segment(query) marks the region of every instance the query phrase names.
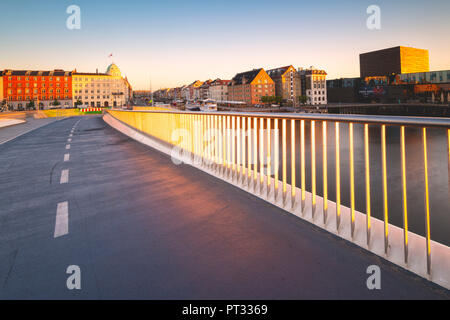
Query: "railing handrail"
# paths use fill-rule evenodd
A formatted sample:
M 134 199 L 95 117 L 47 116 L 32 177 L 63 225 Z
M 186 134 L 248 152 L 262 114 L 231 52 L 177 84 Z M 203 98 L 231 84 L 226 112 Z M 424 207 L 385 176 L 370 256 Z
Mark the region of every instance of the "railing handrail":
M 279 119 L 311 120 L 341 122 L 346 123 L 377 124 L 401 126 L 410 126 L 450 128 L 450 118 L 438 117 L 435 118 L 431 117 L 397 116 L 360 115 L 323 114 L 297 114 L 275 113 L 251 112 L 210 112 L 194 111 L 154 110 L 131 110 L 113 109 L 114 111 L 133 112 L 156 113 L 165 113 L 203 115 L 239 116 L 245 117 Z

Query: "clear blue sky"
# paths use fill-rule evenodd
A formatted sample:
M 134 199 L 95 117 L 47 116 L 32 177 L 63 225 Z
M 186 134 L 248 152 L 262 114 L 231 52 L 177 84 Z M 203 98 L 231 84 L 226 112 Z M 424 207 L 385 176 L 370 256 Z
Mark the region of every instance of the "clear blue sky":
M 450 0 L 414 0 L 378 1 L 370 0 L 338 1 L 332 0 L 310 1 L 271 0 L 183 1 L 172 0 L 164 1 L 87 1 L 61 0 L 41 1 L 1 0 L 0 68 L 35 69 L 50 69 L 59 68 L 92 72 L 97 68 L 103 72 L 111 60 L 106 57 L 113 52 L 113 59 L 136 89 L 148 89 L 151 77 L 153 88 L 177 86 L 194 81 L 217 77 L 228 79 L 238 72 L 258 67 L 270 68 L 285 65 L 323 68 L 328 72 L 329 78 L 359 76 L 359 53 L 399 45 L 430 49 L 431 69 L 450 69 L 450 43 L 448 36 L 450 29 Z M 382 20 L 381 31 L 371 31 L 366 28 L 366 8 L 373 3 L 381 7 Z M 67 30 L 66 25 L 66 8 L 74 3 L 81 8 L 81 30 Z

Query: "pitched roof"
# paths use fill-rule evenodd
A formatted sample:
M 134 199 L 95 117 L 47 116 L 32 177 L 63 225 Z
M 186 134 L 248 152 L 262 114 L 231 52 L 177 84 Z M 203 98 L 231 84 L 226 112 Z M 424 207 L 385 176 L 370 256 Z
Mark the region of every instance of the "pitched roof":
M 56 69 L 53 71 L 46 71 L 26 70 L 13 70 L 5 69 L 3 73 L 4 75 L 21 76 L 63 76 L 67 75 L 69 76 L 73 73 L 70 71 L 66 71 L 58 69 Z
M 214 79 L 216 80 L 212 81 L 210 85 L 212 86 L 223 85 L 227 85 L 229 84 L 231 80 L 226 80 L 218 79 Z
M 275 77 L 280 76 L 286 72 L 291 66 L 290 64 L 290 66 L 286 66 L 273 69 L 268 70 L 266 71 L 270 77 Z
M 247 83 L 251 83 L 263 68 L 258 68 L 260 69 L 254 69 L 250 71 L 240 73 L 236 74 L 228 85 L 242 85 L 243 83 L 244 78 L 246 82 Z

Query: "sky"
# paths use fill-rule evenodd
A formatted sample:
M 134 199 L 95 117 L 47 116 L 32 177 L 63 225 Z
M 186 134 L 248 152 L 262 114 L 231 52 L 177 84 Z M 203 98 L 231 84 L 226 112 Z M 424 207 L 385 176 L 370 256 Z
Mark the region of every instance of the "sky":
M 430 50 L 430 70 L 450 70 L 450 42 L 448 36 L 450 29 L 450 1 L 446 0 L 352 0 L 322 0 L 318 1 L 286 0 L 269 1 L 261 0 L 194 1 L 164 0 L 91 1 L 77 0 L 0 0 L 0 69 L 23 69 L 46 70 L 61 69 L 88 72 L 104 72 L 111 62 L 116 63 L 135 89 L 153 89 L 180 86 L 194 81 L 219 78 L 230 79 L 237 73 L 261 67 L 267 69 L 288 65 L 296 67 L 314 67 L 326 70 L 329 78 L 359 77 L 359 53 L 402 45 Z M 369 16 L 366 11 L 369 5 L 378 5 L 381 10 L 381 30 L 369 30 L 365 24 Z M 69 30 L 66 26 L 66 21 L 70 15 L 65 11 L 72 4 L 80 7 L 80 29 Z

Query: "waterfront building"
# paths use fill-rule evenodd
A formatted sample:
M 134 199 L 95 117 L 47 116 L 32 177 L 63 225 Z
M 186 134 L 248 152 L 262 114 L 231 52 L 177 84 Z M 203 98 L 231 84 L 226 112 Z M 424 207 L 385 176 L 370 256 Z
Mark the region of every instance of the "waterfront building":
M 391 48 L 376 51 L 360 54 L 360 74 L 361 78 L 381 76 L 387 76 L 395 74 L 415 73 L 422 72 L 430 72 L 429 55 L 428 50 L 399 46 Z
M 180 92 L 181 90 L 181 99 L 185 100 L 187 100 L 185 101 L 190 100 L 190 89 L 189 85 L 184 85 L 183 87 L 182 85 Z
M 3 98 L 7 100 L 8 106 L 14 110 L 24 110 L 31 101 L 41 109 L 56 108 L 67 108 L 72 106 L 72 72 L 56 69 L 53 71 L 14 70 L 8 69 L 3 71 Z
M 98 69 L 96 73 L 85 73 L 74 70 L 72 74 L 73 80 L 73 97 L 74 103 L 78 101 L 82 102 L 81 106 L 88 107 L 121 107 L 126 105 L 132 95 L 132 90 L 126 78 L 122 77 L 120 69 L 114 64 L 109 65 L 105 73 L 98 73 Z
M 294 67 L 292 65 L 269 70 L 267 70 L 267 73 L 272 79 L 275 83 L 275 92 L 276 96 L 282 97 L 283 101 L 290 103 L 293 105 L 298 105 L 298 98 L 301 94 L 301 78 L 299 74 Z
M 259 69 L 254 69 L 250 71 L 239 73 L 235 75 L 228 85 L 228 94 L 229 100 L 244 102 L 249 105 L 257 104 L 261 103 L 261 96 L 275 96 L 275 83 L 263 68 Z
M 218 78 L 217 80 L 212 81 L 209 87 L 209 97 L 217 102 L 228 101 L 228 85 L 230 82 L 230 80 L 222 80 Z
M 198 88 L 204 83 L 201 81 L 197 80 L 195 81 L 189 85 L 188 86 L 185 98 L 187 100 L 195 100 L 199 98 L 199 92 Z
M 203 100 L 210 98 L 209 93 L 209 89 L 212 82 L 212 80 L 211 79 L 207 79 L 198 89 L 198 99 Z
M 308 100 L 307 103 L 313 105 L 322 105 L 327 104 L 327 92 L 326 79 L 327 73 L 323 70 L 315 69 L 313 66 L 308 69 L 299 68 L 298 73 L 301 79 L 302 95 L 306 96 Z

